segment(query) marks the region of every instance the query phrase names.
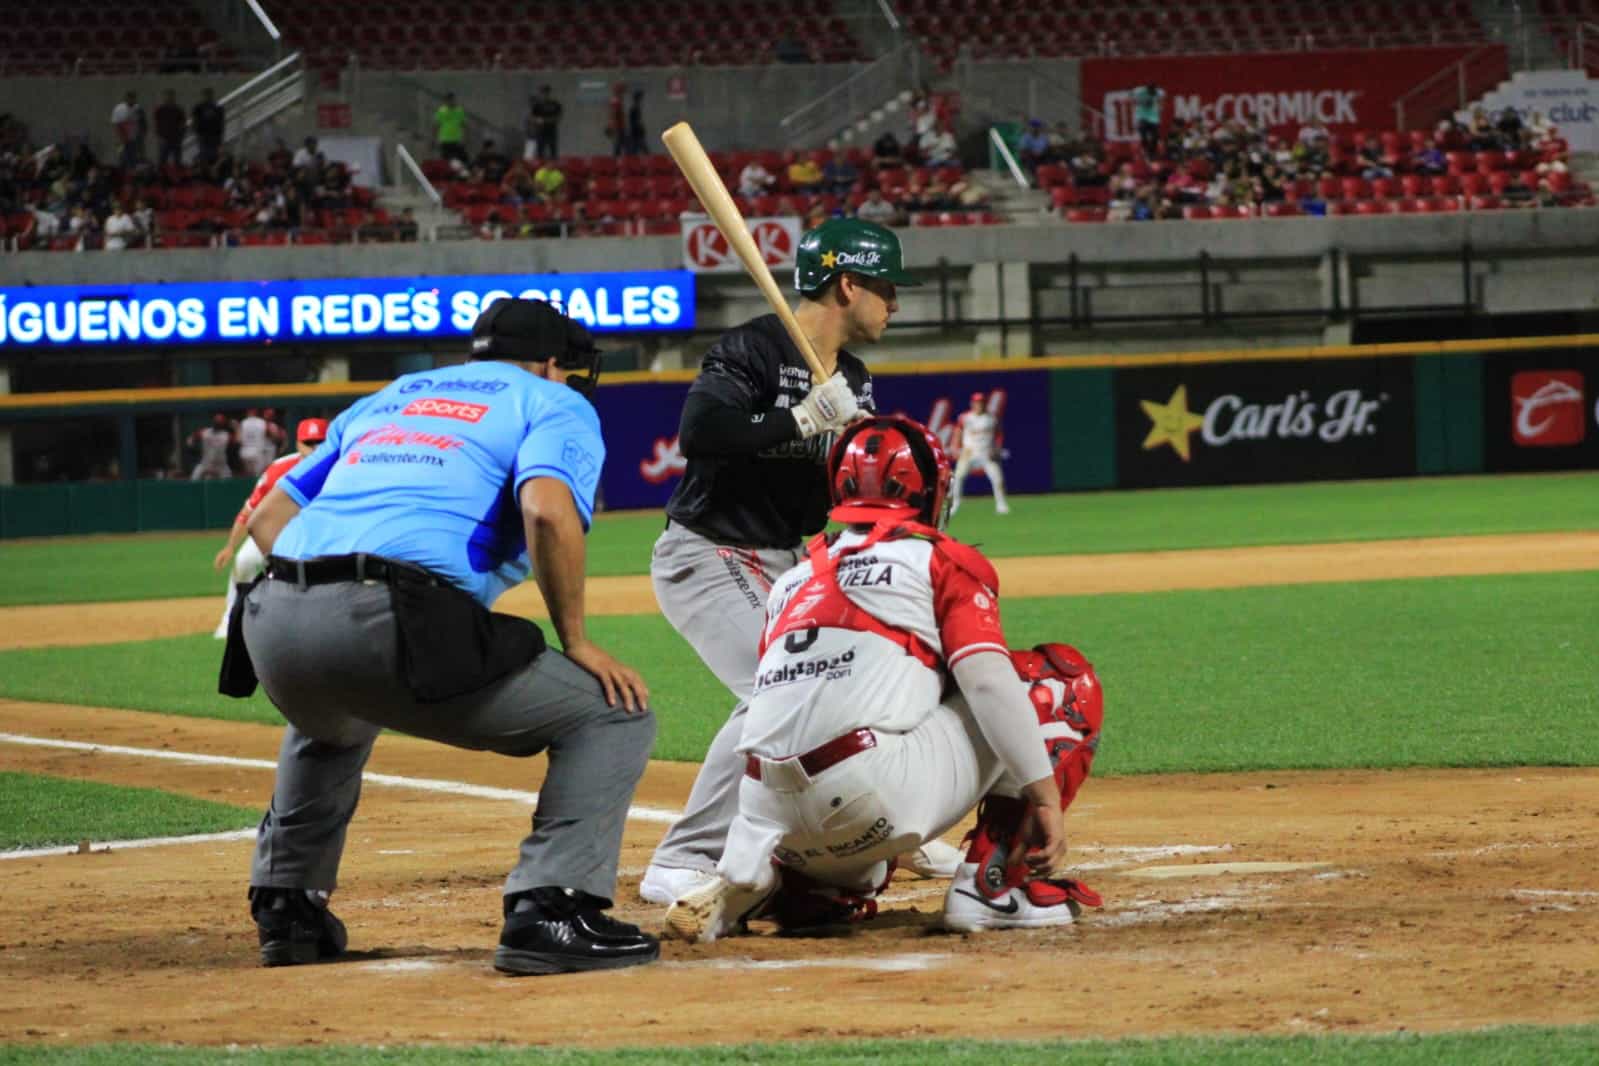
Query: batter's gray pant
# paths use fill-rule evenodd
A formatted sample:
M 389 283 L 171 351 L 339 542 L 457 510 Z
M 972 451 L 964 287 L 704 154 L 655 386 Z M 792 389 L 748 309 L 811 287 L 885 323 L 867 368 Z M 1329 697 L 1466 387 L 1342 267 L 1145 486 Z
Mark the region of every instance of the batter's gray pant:
M 362 770 L 382 727 L 460 747 L 524 758 L 548 750 L 548 769 L 520 856 L 504 887 L 506 895 L 549 885 L 576 889 L 608 901 L 613 897 L 622 832 L 634 790 L 645 768 L 656 730 L 653 715 L 608 707 L 597 679 L 553 649 L 480 691 L 439 703 L 418 703 L 403 680 L 397 658 L 398 638 L 387 586 L 373 582 L 331 584 L 301 588 L 291 581 L 267 580 L 253 590 L 245 604 L 244 636 L 263 688 L 290 724 L 281 745 L 272 804 L 261 821 L 251 876 L 251 885 L 333 891 L 350 819 L 359 798 Z M 431 832 L 449 833 L 449 826 L 427 826 Z
M 739 787 L 745 759 L 737 753 L 744 713 L 753 689 L 760 637 L 765 621 L 766 600 L 775 579 L 802 559 L 799 549 L 747 549 L 719 545 L 673 522 L 655 543 L 651 564 L 652 586 L 663 614 L 739 702 L 714 739 L 692 787 L 683 817 L 671 827 L 651 858 L 654 865 L 714 873 L 738 806 Z

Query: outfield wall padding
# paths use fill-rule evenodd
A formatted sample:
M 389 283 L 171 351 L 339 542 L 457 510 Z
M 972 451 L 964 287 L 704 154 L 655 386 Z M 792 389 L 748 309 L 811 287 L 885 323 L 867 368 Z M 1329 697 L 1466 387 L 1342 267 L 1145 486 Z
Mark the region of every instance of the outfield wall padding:
M 976 391 L 1001 409 L 1007 488 L 1018 493 L 1531 470 L 1599 469 L 1599 336 L 1491 341 L 1079 357 L 873 367 L 876 409 L 924 420 L 945 442 Z M 0 537 L 225 527 L 250 486 L 243 479 L 223 482 L 140 481 L 20 486 L 0 489 Z M 617 374 L 595 394 L 607 451 L 600 484 L 601 504 L 612 510 L 659 507 L 666 502 L 684 466 L 677 439 L 679 413 L 693 374 Z M 9 420 L 123 415 L 244 401 L 249 390 L 233 387 L 0 396 L 0 425 Z M 285 404 L 341 405 L 382 386 L 378 382 L 271 387 Z M 419 397 L 450 385 L 424 377 L 409 383 Z M 792 456 L 796 463 L 819 461 L 819 443 Z M 965 491 L 985 495 L 986 480 L 974 475 Z

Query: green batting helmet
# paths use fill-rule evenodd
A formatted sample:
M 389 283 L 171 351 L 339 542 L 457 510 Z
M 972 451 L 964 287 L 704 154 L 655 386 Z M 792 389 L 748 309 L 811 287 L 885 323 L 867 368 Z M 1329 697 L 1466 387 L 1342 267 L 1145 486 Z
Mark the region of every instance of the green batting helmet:
M 810 294 L 823 288 L 832 278 L 845 271 L 884 279 L 902 287 L 920 284 L 904 271 L 900 241 L 892 231 L 880 225 L 859 219 L 833 218 L 802 235 L 796 252 L 795 289 L 802 294 Z

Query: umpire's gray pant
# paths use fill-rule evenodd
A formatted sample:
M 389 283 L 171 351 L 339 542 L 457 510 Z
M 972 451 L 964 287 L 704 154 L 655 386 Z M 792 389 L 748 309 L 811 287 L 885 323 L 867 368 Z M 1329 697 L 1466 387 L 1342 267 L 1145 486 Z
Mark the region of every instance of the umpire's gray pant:
M 402 679 L 398 659 L 398 637 L 387 586 L 375 582 L 331 584 L 301 588 L 291 581 L 269 580 L 257 586 L 246 602 L 243 632 L 263 689 L 289 722 L 280 750 L 273 802 L 261 821 L 251 876 L 254 886 L 333 891 L 348 825 L 359 798 L 362 771 L 380 729 L 387 728 L 459 747 L 524 757 L 548 750 L 548 769 L 520 856 L 504 887 L 506 895 L 548 885 L 576 889 L 608 901 L 613 897 L 622 832 L 634 790 L 645 768 L 655 734 L 653 715 L 608 707 L 597 679 L 553 649 L 480 691 L 439 703 L 418 703 Z M 429 826 L 430 832 L 449 832 L 448 826 Z
M 721 545 L 672 522 L 655 543 L 651 564 L 652 585 L 663 614 L 738 701 L 730 717 L 713 740 L 691 790 L 683 817 L 668 830 L 651 861 L 665 867 L 714 872 L 738 806 L 739 787 L 745 759 L 737 753 L 745 710 L 753 688 L 767 599 L 775 579 L 802 559 L 800 550 L 735 548 Z

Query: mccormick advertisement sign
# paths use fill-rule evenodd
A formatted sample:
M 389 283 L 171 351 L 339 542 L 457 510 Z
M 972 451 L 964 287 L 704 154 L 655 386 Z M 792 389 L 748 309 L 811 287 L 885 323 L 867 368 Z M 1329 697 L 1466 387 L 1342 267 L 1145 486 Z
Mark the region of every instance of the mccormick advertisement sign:
M 695 277 L 686 271 L 637 272 L 370 278 L 0 288 L 0 351 L 77 346 L 132 348 L 186 344 L 248 344 L 459 337 L 469 333 L 480 310 L 503 295 L 549 300 L 599 334 L 690 330 L 695 322 Z
M 923 422 L 948 445 L 956 418 L 969 407 L 972 392 L 982 392 L 999 411 L 1003 445 L 1010 455 L 1003 462 L 1008 491 L 1022 493 L 1053 491 L 1048 370 L 917 374 L 878 374 L 872 383 L 878 408 L 885 413 L 905 413 Z M 595 394 L 607 451 L 600 492 L 608 509 L 655 507 L 665 504 L 685 468 L 677 437 L 679 416 L 689 382 L 640 382 L 601 387 Z M 965 490 L 972 495 L 987 495 L 986 479 L 978 475 L 969 478 Z
M 1413 360 L 1371 359 L 1195 365 L 1117 371 L 1115 389 L 1118 484 L 1124 488 L 1400 476 L 1415 473 Z
M 1322 122 L 1335 132 L 1395 127 L 1395 102 L 1431 75 L 1459 61 L 1473 49 L 1469 47 L 1386 48 L 1376 52 L 1322 51 L 1241 55 L 1205 55 L 1091 59 L 1082 60 L 1082 100 L 1103 112 L 1107 141 L 1137 141 L 1133 112 L 1133 90 L 1152 83 L 1166 92 L 1162 110 L 1163 128 L 1169 128 L 1172 118 L 1201 119 L 1212 126 L 1239 118 L 1289 136 L 1311 121 Z
M 1485 359 L 1483 394 L 1484 457 L 1489 471 L 1512 471 L 1599 468 L 1599 371 L 1581 350 L 1565 350 L 1551 358 L 1549 353 L 1492 356 Z

